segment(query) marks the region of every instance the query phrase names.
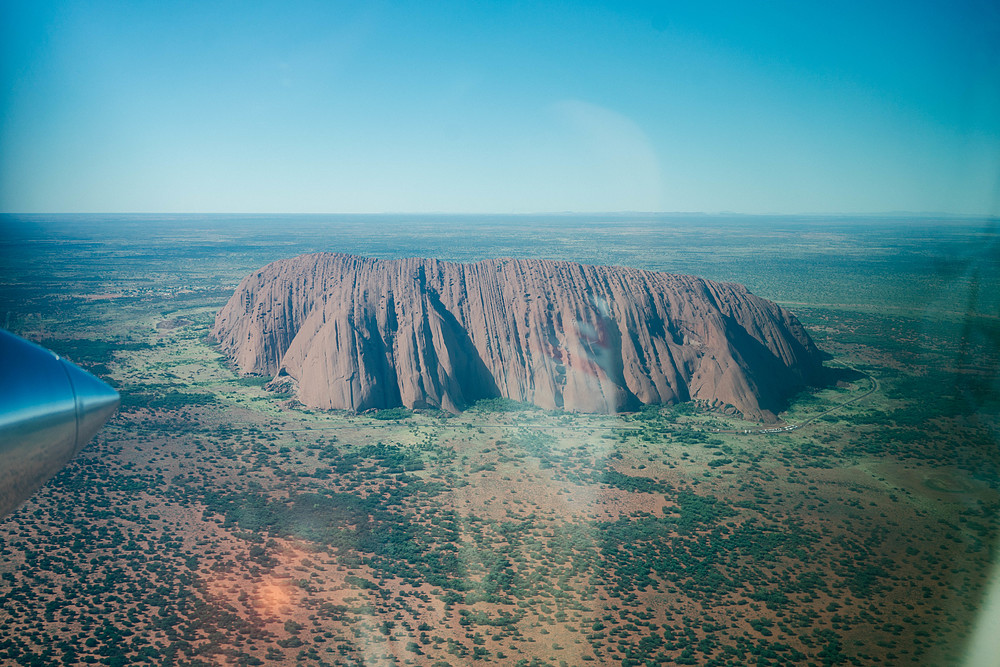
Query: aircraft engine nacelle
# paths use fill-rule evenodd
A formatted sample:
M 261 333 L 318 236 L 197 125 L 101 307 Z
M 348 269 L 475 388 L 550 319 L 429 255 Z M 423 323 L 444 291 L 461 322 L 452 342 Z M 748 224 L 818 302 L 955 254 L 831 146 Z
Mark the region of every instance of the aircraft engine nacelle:
M 117 392 L 104 382 L 52 352 L 0 329 L 0 518 L 13 511 L 67 463 L 97 432 L 118 406 L 120 398 Z

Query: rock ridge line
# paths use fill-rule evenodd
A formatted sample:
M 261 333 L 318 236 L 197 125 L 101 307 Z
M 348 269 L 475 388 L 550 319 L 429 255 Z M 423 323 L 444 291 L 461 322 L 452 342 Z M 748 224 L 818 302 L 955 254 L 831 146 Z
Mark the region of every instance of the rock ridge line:
M 387 260 L 320 252 L 277 261 L 245 277 L 216 318 L 212 335 L 241 373 L 287 377 L 295 386 L 298 400 L 309 407 L 358 411 L 386 407 L 435 408 L 456 412 L 483 398 L 504 397 L 552 409 L 605 413 L 635 410 L 644 404 L 668 404 L 696 400 L 769 423 L 794 392 L 821 379 L 821 354 L 799 321 L 790 312 L 736 284 L 623 267 L 593 266 L 564 261 L 502 258 L 465 264 L 418 258 Z

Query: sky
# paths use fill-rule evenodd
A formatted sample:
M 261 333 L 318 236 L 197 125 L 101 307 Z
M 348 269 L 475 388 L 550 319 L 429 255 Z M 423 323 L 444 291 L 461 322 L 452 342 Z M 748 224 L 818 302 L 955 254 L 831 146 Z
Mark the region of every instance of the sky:
M 1000 215 L 1000 5 L 994 1 L 824 2 L 415 2 L 160 2 L 0 0 L 0 212 L 501 213 L 648 211 L 762 214 L 921 212 Z

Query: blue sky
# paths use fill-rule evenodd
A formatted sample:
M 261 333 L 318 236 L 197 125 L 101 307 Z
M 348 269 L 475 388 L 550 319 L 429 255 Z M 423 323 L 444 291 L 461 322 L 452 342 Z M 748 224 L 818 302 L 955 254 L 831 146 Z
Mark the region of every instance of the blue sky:
M 0 210 L 11 212 L 358 212 L 728 211 L 758 213 L 946 212 L 1000 214 L 1000 7 L 994 2 L 614 2 L 505 3 L 431 2 L 61 2 L 0 0 Z

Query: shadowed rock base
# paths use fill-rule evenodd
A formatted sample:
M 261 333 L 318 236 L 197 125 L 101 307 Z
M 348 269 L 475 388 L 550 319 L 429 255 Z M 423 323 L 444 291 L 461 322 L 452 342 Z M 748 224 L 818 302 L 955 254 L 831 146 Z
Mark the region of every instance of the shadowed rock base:
M 669 404 L 692 400 L 735 409 L 748 418 L 770 422 L 794 390 L 820 381 L 821 355 L 797 319 L 782 307 L 749 293 L 743 286 L 665 273 L 544 260 L 494 259 L 467 265 L 426 259 L 382 260 L 323 252 L 275 262 L 246 277 L 216 319 L 213 336 L 242 373 L 289 376 L 297 383 L 299 401 L 311 407 L 360 411 L 388 407 L 433 407 L 455 412 L 480 399 L 501 396 L 547 408 L 606 413 L 637 409 L 642 404 Z

